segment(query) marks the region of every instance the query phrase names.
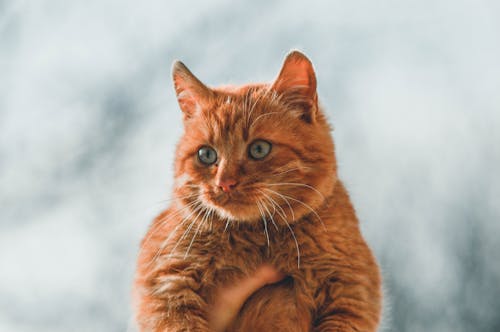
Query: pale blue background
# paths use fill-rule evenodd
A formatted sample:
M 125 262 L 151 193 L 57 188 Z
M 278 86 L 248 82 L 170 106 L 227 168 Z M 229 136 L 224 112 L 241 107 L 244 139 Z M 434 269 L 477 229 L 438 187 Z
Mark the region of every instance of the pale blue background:
M 319 94 L 333 125 L 340 173 L 352 195 L 366 238 L 373 248 L 384 270 L 386 297 L 383 331 L 500 331 L 500 146 L 500 6 L 498 1 L 416 1 L 310 1 L 220 1 L 0 1 L 0 331 L 124 331 L 131 326 L 130 289 L 138 243 L 153 215 L 165 206 L 172 183 L 173 150 L 183 127 L 170 80 L 171 61 L 179 57 L 207 84 L 272 80 L 277 74 L 284 56 L 291 48 L 301 48 L 312 60 L 317 71 Z

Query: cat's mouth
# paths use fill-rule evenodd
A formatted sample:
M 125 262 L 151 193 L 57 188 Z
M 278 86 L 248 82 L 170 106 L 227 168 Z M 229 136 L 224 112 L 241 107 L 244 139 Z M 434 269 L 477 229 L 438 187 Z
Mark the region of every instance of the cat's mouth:
M 208 203 L 218 211 L 223 217 L 241 221 L 247 221 L 255 219 L 256 215 L 257 206 L 255 194 L 246 192 L 234 191 L 229 193 L 221 192 L 208 192 L 205 196 Z
M 209 196 L 210 200 L 217 205 L 222 207 L 231 206 L 239 205 L 237 206 L 246 205 L 255 205 L 252 198 L 253 195 L 246 194 L 241 192 L 233 191 L 235 192 L 226 193 L 222 192 L 216 193 L 210 193 Z

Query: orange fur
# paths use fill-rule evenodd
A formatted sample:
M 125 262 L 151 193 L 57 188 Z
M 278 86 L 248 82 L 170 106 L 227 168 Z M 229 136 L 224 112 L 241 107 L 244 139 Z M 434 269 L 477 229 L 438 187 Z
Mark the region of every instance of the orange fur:
M 179 104 L 184 114 L 185 132 L 178 145 L 176 154 L 174 199 L 170 207 L 155 219 L 141 244 L 135 287 L 138 322 L 142 331 L 208 331 L 208 312 L 216 290 L 234 284 L 264 264 L 270 264 L 289 276 L 279 283 L 262 287 L 247 300 L 228 331 L 376 331 L 379 322 L 381 307 L 380 275 L 375 259 L 361 235 L 355 213 L 343 184 L 337 178 L 334 145 L 326 118 L 318 105 L 315 74 L 311 63 L 302 53 L 295 51 L 288 55 L 275 83 L 211 89 L 202 84 L 181 62 L 174 63 L 173 76 Z M 271 153 L 261 160 L 249 158 L 249 145 L 257 139 L 272 143 Z M 208 166 L 199 161 L 197 154 L 201 146 L 211 146 L 217 153 L 217 162 Z

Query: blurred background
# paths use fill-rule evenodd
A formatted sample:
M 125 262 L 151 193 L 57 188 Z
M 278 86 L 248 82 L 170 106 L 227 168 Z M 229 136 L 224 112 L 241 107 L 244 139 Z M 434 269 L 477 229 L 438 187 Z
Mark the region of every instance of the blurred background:
M 171 61 L 179 58 L 208 85 L 272 80 L 278 74 L 284 55 L 292 48 L 299 48 L 311 58 L 317 71 L 319 95 L 334 128 L 340 174 L 351 194 L 366 237 L 382 266 L 385 282 L 385 304 L 382 331 L 500 331 L 500 131 L 500 2 L 493 0 L 415 1 L 255 1 L 243 3 L 228 0 L 204 1 L 116 1 L 110 0 L 0 1 L 0 331 L 133 331 L 130 293 L 139 241 L 154 215 L 164 208 L 171 192 L 174 148 L 183 126 L 170 79 Z

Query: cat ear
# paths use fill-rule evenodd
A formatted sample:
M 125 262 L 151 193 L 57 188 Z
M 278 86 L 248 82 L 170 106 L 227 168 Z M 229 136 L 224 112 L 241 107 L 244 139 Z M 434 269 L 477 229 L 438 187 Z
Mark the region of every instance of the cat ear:
M 202 110 L 209 102 L 214 92 L 207 87 L 197 78 L 189 70 L 181 61 L 174 61 L 172 68 L 172 73 L 173 81 L 179 105 L 184 114 L 184 119 L 192 118 Z
M 287 55 L 285 59 L 281 70 L 277 78 L 270 88 L 283 96 L 285 102 L 289 105 L 302 111 L 301 117 L 308 122 L 313 122 L 317 111 L 317 103 L 316 78 L 312 63 L 304 54 L 298 51 L 294 50 Z

